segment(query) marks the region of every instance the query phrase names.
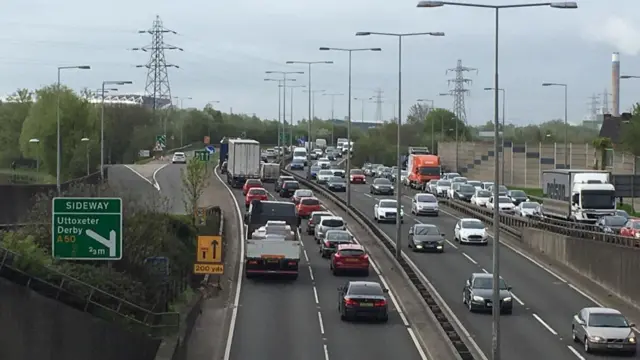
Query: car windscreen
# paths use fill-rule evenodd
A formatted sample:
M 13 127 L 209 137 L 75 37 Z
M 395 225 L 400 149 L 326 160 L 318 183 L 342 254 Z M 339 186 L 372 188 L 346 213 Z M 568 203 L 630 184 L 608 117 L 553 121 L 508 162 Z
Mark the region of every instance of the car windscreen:
M 350 241 L 352 240 L 352 236 L 348 232 L 338 231 L 330 231 L 326 233 L 325 239 L 329 241 Z
M 627 320 L 621 314 L 609 313 L 591 313 L 588 318 L 588 326 L 593 327 L 621 328 L 628 328 L 629 324 Z
M 397 206 L 397 202 L 394 200 L 384 200 L 379 202 L 379 207 L 382 208 L 396 208 Z
M 342 227 L 344 226 L 344 222 L 342 220 L 338 219 L 326 219 L 322 221 L 322 226 L 331 227 Z
M 423 225 L 419 225 L 414 227 L 414 235 L 437 235 L 441 234 L 439 229 L 435 226 Z
M 451 186 L 451 182 L 449 181 L 441 180 L 437 182 L 437 186 L 444 187 L 449 187 Z
M 466 193 L 471 194 L 475 193 L 475 189 L 476 190 L 474 186 L 465 184 L 460 186 L 459 191 L 462 193 Z
M 476 278 L 473 283 L 473 288 L 478 289 L 492 289 L 493 283 L 493 279 L 489 277 L 482 277 L 480 278 Z M 502 290 L 506 290 L 507 288 L 506 282 L 502 279 L 500 279 L 499 283 L 501 291 Z
M 467 229 L 484 229 L 485 227 L 485 225 L 480 221 L 473 221 L 467 220 L 469 221 L 463 221 L 462 224 L 462 228 Z
M 361 296 L 384 296 L 382 288 L 377 284 L 352 284 L 349 288 L 348 295 Z
M 391 184 L 390 180 L 384 178 L 374 179 L 374 185 L 391 185 Z
M 471 185 L 475 187 L 477 186 L 481 186 L 482 183 L 479 181 L 467 181 L 467 184 Z
M 477 197 L 484 198 L 491 197 L 492 195 L 493 194 L 489 191 L 485 190 L 481 191 L 478 191 L 476 194 Z
M 301 159 L 297 159 L 295 157 L 292 161 L 292 164 L 304 164 L 305 160 Z
M 437 202 L 437 200 L 435 196 L 431 195 L 419 195 L 416 197 L 416 201 L 418 202 L 425 203 L 432 203 Z
M 310 205 L 308 206 L 318 205 L 320 204 L 319 200 L 314 198 L 304 198 L 301 200 L 301 204 L 304 205 Z
M 498 198 L 498 202 L 501 203 L 512 203 L 511 199 L 507 197 L 501 196 L 499 197 Z
M 295 151 L 293 154 L 294 157 L 305 157 L 307 156 L 307 152 L 305 151 Z
M 249 185 L 262 185 L 262 182 L 259 180 L 246 180 L 246 184 Z
M 321 168 L 317 166 L 313 166 L 309 169 L 313 172 L 318 172 L 320 169 Z
M 364 175 L 364 172 L 362 170 L 356 169 L 352 169 L 351 171 L 350 169 L 350 174 L 353 175 Z
M 254 188 L 255 189 L 251 189 L 249 192 L 250 195 L 267 195 L 267 194 L 266 190 L 262 189 L 258 189 Z
M 327 213 L 317 213 L 312 216 L 312 220 L 314 223 L 318 223 L 320 221 L 321 217 L 331 216 L 331 214 Z
M 513 190 L 515 191 L 511 191 L 510 194 L 512 197 L 521 198 L 526 198 L 527 196 L 525 192 L 523 191 L 517 190 Z
M 300 187 L 298 182 L 290 181 L 288 181 L 284 183 L 283 186 L 285 189 L 297 189 Z

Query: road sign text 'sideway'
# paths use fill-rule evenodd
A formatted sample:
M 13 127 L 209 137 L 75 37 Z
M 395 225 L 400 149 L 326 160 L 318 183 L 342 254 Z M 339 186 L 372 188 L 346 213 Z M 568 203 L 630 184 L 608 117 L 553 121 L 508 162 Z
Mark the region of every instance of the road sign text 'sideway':
M 52 250 L 54 258 L 73 260 L 116 260 L 122 258 L 122 202 L 120 198 L 54 198 L 52 216 Z

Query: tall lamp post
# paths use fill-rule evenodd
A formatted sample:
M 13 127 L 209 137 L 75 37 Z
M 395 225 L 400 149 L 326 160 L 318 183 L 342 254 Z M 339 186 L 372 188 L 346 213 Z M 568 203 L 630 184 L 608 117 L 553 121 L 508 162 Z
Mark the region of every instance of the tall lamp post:
M 334 113 L 335 97 L 338 96 L 342 96 L 345 94 L 341 93 L 336 93 L 326 94 L 326 93 L 322 95 L 325 96 L 330 96 L 331 98 L 331 123 L 332 127 L 331 136 L 331 144 L 333 147 L 334 143 L 334 128 L 335 118 Z
M 90 139 L 86 137 L 82 137 L 80 141 L 86 144 L 86 171 L 88 177 L 90 174 L 90 162 L 89 147 L 89 143 Z
M 278 132 L 278 143 L 284 145 L 286 136 L 285 135 L 285 129 L 284 124 L 286 121 L 286 85 L 287 87 L 286 81 L 288 80 L 287 75 L 300 74 L 305 74 L 301 71 L 266 71 L 265 74 L 277 74 L 282 75 L 282 81 L 281 85 L 282 89 L 282 123 L 280 128 Z M 280 152 L 284 155 L 283 149 L 279 148 L 279 152 Z M 280 136 L 282 136 L 282 141 L 280 140 Z M 280 89 L 278 89 L 279 93 L 280 95 Z M 282 134 L 279 134 L 281 130 Z M 290 79 L 294 81 L 294 79 Z
M 498 137 L 499 109 L 499 64 L 499 10 L 504 9 L 549 6 L 554 8 L 571 9 L 577 8 L 576 2 L 551 2 L 541 3 L 519 4 L 492 5 L 441 1 L 420 1 L 416 7 L 427 8 L 441 7 L 445 5 L 463 6 L 468 7 L 485 8 L 494 10 L 495 16 L 495 48 L 494 101 L 494 150 L 497 155 L 499 148 Z M 494 233 L 493 246 L 493 276 L 492 303 L 499 304 L 500 296 L 499 291 L 499 235 L 500 231 L 499 222 L 500 218 L 499 207 L 495 206 L 493 216 L 493 229 Z M 492 360 L 498 360 L 501 358 L 500 351 L 500 308 L 495 306 L 492 309 L 493 324 L 492 329 Z M 499 159 L 496 155 L 494 165 L 495 169 L 494 178 L 494 182 L 498 185 L 499 179 Z M 494 186 L 494 198 L 497 202 L 499 195 L 499 186 Z
M 333 61 L 286 61 L 286 64 L 303 64 L 308 66 L 308 82 L 307 86 L 308 90 L 312 90 L 311 82 L 312 78 L 311 75 L 312 65 L 319 64 L 333 64 Z M 312 95 L 309 91 L 308 102 L 308 111 L 307 134 L 307 142 L 309 145 L 307 160 L 310 165 L 310 157 L 311 131 L 312 109 Z M 307 178 L 310 178 L 310 166 L 307 166 Z
M 278 121 L 277 138 L 277 142 L 278 150 L 280 153 L 281 139 L 281 134 L 282 112 L 283 112 L 281 99 L 282 99 L 280 88 L 284 88 L 283 84 L 287 81 L 296 81 L 296 79 L 287 78 L 279 79 L 266 78 L 264 81 L 274 81 L 278 83 Z
M 304 88 L 307 86 L 305 85 L 291 85 L 287 87 L 290 89 L 290 122 L 289 126 L 290 134 L 290 140 L 289 144 L 291 148 L 293 145 L 293 127 L 294 129 L 293 123 L 294 119 L 293 114 L 294 105 L 293 107 L 293 99 L 294 89 L 297 88 Z
M 105 108 L 104 104 L 105 96 L 106 91 L 111 90 L 115 91 L 118 89 L 105 89 L 105 85 L 123 85 L 132 84 L 132 81 L 103 81 L 101 89 L 101 104 L 100 137 L 100 173 L 101 181 L 104 181 L 104 120 Z
M 568 135 L 568 127 L 569 129 L 568 120 L 568 84 L 564 83 L 543 83 L 542 86 L 547 87 L 551 86 L 562 87 L 564 88 L 564 148 L 564 169 L 568 168 L 569 164 Z
M 182 113 L 180 113 L 181 120 L 180 139 L 180 146 L 182 147 L 184 146 L 183 142 L 185 121 L 184 117 Z M 180 110 L 184 110 L 184 100 L 191 100 L 194 98 L 190 97 L 184 97 L 174 96 L 174 99 L 178 100 L 180 105 L 179 105 Z
M 40 160 L 40 145 L 39 147 L 40 140 L 36 138 L 33 138 L 29 140 L 29 143 L 35 144 L 36 146 L 36 169 L 38 174 L 39 174 Z
M 311 91 L 309 90 L 303 90 L 303 92 L 312 94 L 312 115 L 311 120 L 315 119 L 315 111 L 316 97 L 315 99 L 316 94 L 321 93 L 323 93 L 327 90 L 321 89 L 316 89 Z
M 365 106 L 365 102 L 372 100 L 373 100 L 373 97 L 364 98 L 358 97 L 356 97 L 352 100 L 357 101 L 361 101 L 361 122 L 364 122 Z
M 502 184 L 506 184 L 505 175 L 505 154 L 504 145 L 505 141 L 506 119 L 506 91 L 504 88 L 500 88 L 497 90 L 502 92 L 502 128 L 501 145 L 502 149 L 501 154 L 501 168 Z M 494 87 L 485 87 L 484 90 L 487 91 L 495 91 Z
M 434 125 L 435 121 L 431 120 L 431 139 L 432 137 L 431 146 L 431 152 L 433 153 L 435 146 Z M 429 113 L 434 110 L 434 100 L 426 99 L 418 99 L 417 102 L 430 102 L 431 104 L 428 112 L 427 117 Z M 425 120 L 426 122 L 426 117 Z
M 381 51 L 381 48 L 343 48 L 321 47 L 320 46 L 319 51 L 331 51 L 348 52 L 348 111 L 347 134 L 349 149 L 346 160 L 346 176 L 349 177 L 351 166 L 351 121 L 352 83 L 352 52 L 373 51 Z M 347 208 L 349 208 L 351 204 L 351 188 L 350 190 L 351 180 L 347 181 L 346 194 L 346 198 Z

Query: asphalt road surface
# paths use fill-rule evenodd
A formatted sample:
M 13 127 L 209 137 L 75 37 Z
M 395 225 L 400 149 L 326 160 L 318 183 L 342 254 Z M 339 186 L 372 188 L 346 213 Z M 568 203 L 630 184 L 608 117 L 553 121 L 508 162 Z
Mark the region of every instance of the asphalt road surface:
M 124 165 L 110 165 L 108 171 L 108 185 L 112 188 L 114 193 L 132 202 L 136 205 L 149 206 L 156 206 L 158 203 L 158 192 L 151 184 L 132 171 Z
M 174 214 L 185 214 L 184 196 L 181 175 L 181 169 L 185 168 L 186 164 L 174 164 L 170 163 L 156 173 L 155 179 L 160 189 L 161 198 L 166 199 L 166 205 L 169 213 Z
M 297 280 L 284 282 L 261 279 L 242 279 L 238 310 L 230 356 L 231 360 L 262 359 L 298 360 L 359 359 L 394 359 L 410 360 L 422 358 L 408 332 L 405 324 L 390 301 L 390 320 L 386 323 L 360 322 L 343 322 L 337 310 L 338 295 L 337 288 L 350 280 L 365 280 L 380 281 L 374 270 L 370 271 L 370 276 L 335 276 L 330 273 L 328 259 L 321 258 L 318 246 L 312 237 L 303 232 L 304 253 L 300 267 L 300 274 Z M 233 192 L 242 209 L 244 209 L 244 198 L 240 190 L 234 188 Z M 273 191 L 273 184 L 264 184 L 268 191 Z M 307 229 L 303 221 L 302 230 Z
M 547 359 L 561 360 L 566 359 L 608 359 L 607 355 L 586 355 L 581 344 L 574 343 L 571 338 L 571 319 L 581 308 L 596 305 L 571 287 L 562 279 L 543 269 L 507 247 L 501 246 L 501 276 L 514 288 L 514 314 L 501 316 L 501 343 L 502 359 L 532 360 Z M 411 201 L 409 196 L 402 196 L 405 213 L 405 221 L 402 227 L 402 244 L 407 254 L 434 286 L 487 357 L 491 357 L 492 331 L 492 318 L 490 314 L 470 313 L 462 302 L 462 290 L 465 282 L 473 272 L 492 272 L 492 238 L 487 246 L 460 245 L 453 241 L 453 231 L 457 218 L 442 211 L 438 217 L 415 217 L 410 214 Z M 448 240 L 443 254 L 431 253 L 414 253 L 407 247 L 408 229 L 416 223 L 436 224 Z M 369 185 L 351 184 L 351 204 L 372 218 L 374 204 L 381 198 L 395 199 L 395 196 L 374 196 L 369 194 Z M 396 238 L 396 224 L 379 224 L 380 228 L 392 239 Z M 346 200 L 345 193 L 338 193 Z

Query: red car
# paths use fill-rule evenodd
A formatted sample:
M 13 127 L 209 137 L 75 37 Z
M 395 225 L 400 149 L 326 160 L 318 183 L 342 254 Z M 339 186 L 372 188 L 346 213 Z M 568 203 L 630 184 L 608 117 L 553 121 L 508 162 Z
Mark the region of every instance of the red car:
M 363 170 L 357 169 L 354 169 L 350 170 L 350 180 L 349 178 L 350 183 L 355 183 L 366 184 L 366 177 Z
M 261 180 L 259 179 L 247 179 L 244 185 L 242 190 L 244 195 L 246 196 L 249 190 L 253 188 L 263 188 L 263 184 Z
M 640 238 L 640 219 L 629 219 L 625 225 L 621 228 L 620 233 L 621 236 Z
M 361 245 L 357 244 L 342 244 L 338 246 L 337 251 L 332 255 L 331 260 L 330 267 L 334 275 L 338 275 L 340 272 L 353 271 L 361 272 L 368 276 L 369 272 L 369 258 Z
M 303 197 L 296 206 L 296 210 L 299 217 L 306 218 L 310 216 L 313 212 L 322 210 L 322 206 L 320 202 L 317 198 L 313 197 Z
M 306 189 L 299 189 L 294 192 L 294 193 L 292 197 L 292 202 L 297 205 L 299 204 L 301 199 L 304 198 L 310 197 L 314 197 L 314 194 L 312 190 Z
M 256 187 L 249 189 L 249 190 L 245 197 L 245 205 L 248 210 L 249 206 L 253 200 L 257 200 L 266 201 L 268 200 L 268 194 L 266 190 L 263 188 Z

